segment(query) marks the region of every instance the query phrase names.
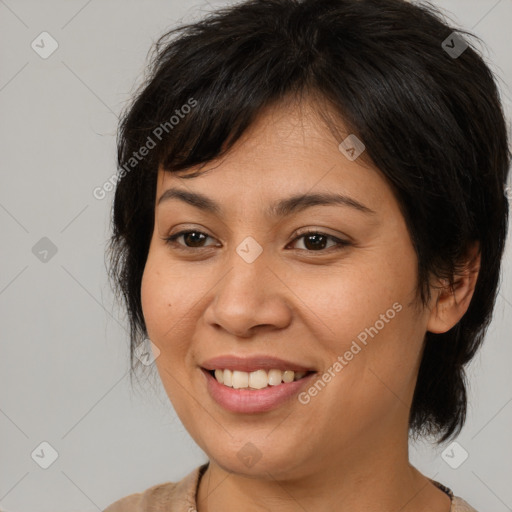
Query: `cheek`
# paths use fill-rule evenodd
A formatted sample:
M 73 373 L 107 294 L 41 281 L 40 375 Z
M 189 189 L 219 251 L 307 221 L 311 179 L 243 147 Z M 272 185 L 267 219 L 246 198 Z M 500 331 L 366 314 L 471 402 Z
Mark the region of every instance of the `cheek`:
M 165 294 L 163 293 L 163 289 L 160 277 L 160 273 L 152 262 L 151 256 L 149 256 L 143 273 L 141 285 L 141 302 L 143 314 L 147 330 L 150 338 L 152 338 L 152 333 L 158 333 L 159 324 L 166 320 L 162 316 L 165 312 L 165 308 L 163 307 Z M 172 308 L 172 303 L 170 302 Z
M 180 328 L 178 319 L 186 316 L 187 304 L 183 297 L 188 296 L 183 291 L 183 277 L 172 276 L 161 258 L 150 252 L 146 264 L 142 278 L 141 287 L 141 303 L 144 318 L 149 337 L 162 349 L 166 338 L 173 337 L 176 330 Z
M 300 300 L 302 310 L 307 318 L 308 325 L 317 327 L 321 333 L 316 339 L 331 344 L 331 348 L 342 349 L 360 334 L 364 342 L 365 332 L 377 323 L 377 330 L 382 333 L 396 329 L 408 313 L 404 312 L 411 299 L 415 277 L 415 261 L 396 262 L 393 266 L 384 255 L 377 256 L 377 250 L 374 257 L 367 258 L 364 264 L 332 270 L 323 275 L 302 275 L 300 279 L 293 279 L 293 291 Z
M 201 278 L 191 279 L 191 268 L 185 268 L 174 262 L 170 262 L 165 250 L 150 249 L 141 283 L 141 304 L 148 336 L 160 350 L 160 356 L 155 361 L 165 383 L 166 378 L 162 371 L 171 371 L 175 374 L 183 373 L 192 361 L 193 357 L 193 341 L 198 322 L 197 313 L 201 299 L 208 289 Z
M 159 349 L 160 353 L 155 362 L 161 381 L 171 402 L 180 408 L 182 399 L 179 382 L 183 377 L 185 369 L 184 362 L 186 358 L 190 336 L 186 332 L 186 322 L 177 321 L 185 316 L 180 299 L 183 295 L 180 284 L 173 279 L 169 278 L 168 274 L 162 266 L 158 264 L 158 258 L 150 254 L 143 273 L 141 285 L 141 304 L 147 332 L 149 338 Z
M 314 336 L 333 364 L 340 355 L 345 361 L 335 380 L 340 388 L 352 388 L 353 403 L 349 406 L 359 407 L 365 402 L 373 408 L 381 398 L 393 400 L 393 392 L 402 397 L 409 392 L 414 379 L 422 345 L 423 333 L 422 321 L 412 303 L 416 281 L 416 258 L 413 248 L 403 242 L 397 250 L 398 243 L 394 246 L 369 249 L 359 266 L 346 267 L 330 275 L 328 279 L 301 279 L 294 288 L 294 292 L 300 297 L 311 312 L 311 325 L 317 325 L 319 331 Z

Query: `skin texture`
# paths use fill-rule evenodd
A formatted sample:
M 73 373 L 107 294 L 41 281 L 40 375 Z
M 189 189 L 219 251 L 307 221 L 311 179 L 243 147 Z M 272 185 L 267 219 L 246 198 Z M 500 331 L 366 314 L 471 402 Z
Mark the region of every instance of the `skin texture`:
M 226 156 L 205 166 L 212 171 L 187 180 L 168 172 L 159 171 L 156 198 L 170 187 L 203 193 L 221 205 L 223 214 L 217 216 L 173 198 L 155 207 L 155 226 L 142 282 L 142 305 L 149 337 L 161 352 L 156 362 L 165 390 L 184 426 L 210 459 L 210 466 L 199 484 L 198 512 L 223 510 L 338 511 L 360 510 L 449 512 L 451 500 L 408 463 L 408 418 L 426 331 L 444 332 L 457 323 L 467 309 L 475 284 L 479 261 L 459 279 L 454 294 L 435 287 L 431 307 L 422 309 L 415 300 L 417 259 L 399 205 L 383 176 L 360 158 L 352 162 L 338 150 L 338 141 L 314 113 L 313 103 L 284 103 L 266 109 Z M 317 369 L 320 375 L 344 354 L 361 332 L 373 325 L 397 302 L 402 308 L 306 406 L 294 398 L 270 412 L 246 415 L 226 411 L 210 398 L 200 364 L 211 357 L 227 353 L 240 355 L 269 354 Z M 337 192 L 346 194 L 375 211 L 373 216 L 344 205 L 318 205 L 284 218 L 265 217 L 264 210 L 271 203 L 294 193 Z M 248 264 L 235 250 L 247 236 L 253 237 L 264 250 L 254 262 Z M 318 249 L 304 237 L 297 239 L 297 229 L 323 233 L 351 243 L 338 249 L 332 239 L 319 239 L 326 247 Z M 250 441 L 261 452 L 261 459 L 249 469 L 236 455 Z M 171 246 L 164 239 L 184 229 L 199 230 L 210 238 L 179 237 Z

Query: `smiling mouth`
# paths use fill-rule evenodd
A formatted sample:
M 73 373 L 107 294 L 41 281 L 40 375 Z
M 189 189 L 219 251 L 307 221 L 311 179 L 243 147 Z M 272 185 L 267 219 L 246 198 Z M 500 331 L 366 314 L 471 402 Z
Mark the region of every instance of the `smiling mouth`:
M 240 371 L 236 370 L 222 369 L 210 370 L 204 369 L 215 378 L 217 382 L 231 388 L 240 389 L 258 390 L 273 386 L 277 386 L 299 380 L 311 374 L 317 372 L 311 371 L 300 371 L 272 369 L 267 371 L 262 369 L 251 372 Z

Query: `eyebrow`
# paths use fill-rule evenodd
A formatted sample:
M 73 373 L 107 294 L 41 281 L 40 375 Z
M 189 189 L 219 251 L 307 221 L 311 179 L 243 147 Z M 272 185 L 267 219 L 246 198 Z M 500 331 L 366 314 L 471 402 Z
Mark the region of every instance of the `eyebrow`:
M 273 204 L 266 210 L 266 214 L 270 217 L 285 217 L 301 211 L 313 206 L 322 205 L 340 205 L 350 207 L 366 214 L 375 215 L 375 211 L 366 206 L 354 199 L 346 195 L 338 193 L 306 193 L 291 196 L 280 200 Z M 219 216 L 223 213 L 220 205 L 210 198 L 200 193 L 173 188 L 171 188 L 162 193 L 158 200 L 157 205 L 172 199 L 177 199 L 202 210 Z

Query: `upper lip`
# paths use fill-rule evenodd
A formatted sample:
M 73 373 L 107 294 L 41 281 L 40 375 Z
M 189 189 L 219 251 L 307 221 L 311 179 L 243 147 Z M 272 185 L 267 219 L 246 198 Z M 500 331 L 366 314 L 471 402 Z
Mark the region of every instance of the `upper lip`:
M 300 371 L 315 371 L 310 367 L 290 361 L 271 356 L 263 355 L 257 355 L 249 357 L 242 357 L 228 354 L 215 357 L 207 360 L 201 363 L 201 367 L 208 370 L 223 369 L 235 370 L 248 372 L 252 372 L 260 369 L 269 370 L 274 369 Z

